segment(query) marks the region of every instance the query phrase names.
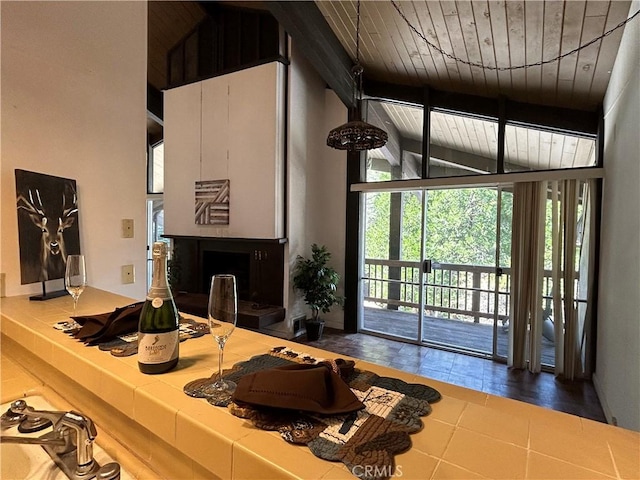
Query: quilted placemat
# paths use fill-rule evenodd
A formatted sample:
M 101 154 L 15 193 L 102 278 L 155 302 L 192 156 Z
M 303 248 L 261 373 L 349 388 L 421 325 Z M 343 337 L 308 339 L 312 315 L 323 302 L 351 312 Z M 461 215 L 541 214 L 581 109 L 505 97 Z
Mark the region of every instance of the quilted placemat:
M 420 384 L 410 384 L 396 378 L 382 377 L 370 371 L 355 368 L 343 378 L 360 401 L 365 405 L 365 409 L 345 415 L 325 416 L 296 411 L 239 405 L 232 402 L 226 405 L 235 416 L 247 419 L 260 429 L 278 431 L 285 441 L 295 444 L 304 444 L 319 458 L 344 463 L 355 476 L 369 480 L 388 478 L 395 473 L 395 455 L 411 448 L 411 435 L 423 428 L 421 417 L 431 413 L 431 404 L 441 399 L 440 393 L 432 387 Z M 265 369 L 298 363 L 314 364 L 328 361 L 282 347 L 276 347 L 267 353 L 236 364 L 223 373 L 224 378 L 237 382 L 242 376 Z M 185 385 L 185 393 L 193 392 L 198 386 L 212 379 L 197 379 Z
M 124 357 L 137 354 L 137 332 L 133 332 L 128 334 L 120 335 L 111 340 L 96 344 L 100 350 L 106 351 L 117 357 Z M 193 338 L 197 338 L 209 333 L 209 328 L 208 324 L 195 321 L 195 320 L 180 317 L 179 322 L 179 338 L 180 342 Z M 66 321 L 62 321 L 55 324 L 54 328 L 72 336 L 82 327 L 79 323 L 72 319 Z

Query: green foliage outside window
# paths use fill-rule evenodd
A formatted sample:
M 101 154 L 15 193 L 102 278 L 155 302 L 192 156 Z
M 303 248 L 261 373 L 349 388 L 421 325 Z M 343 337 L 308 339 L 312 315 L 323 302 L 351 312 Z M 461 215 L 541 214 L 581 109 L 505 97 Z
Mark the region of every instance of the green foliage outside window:
M 428 212 L 426 223 L 427 257 L 442 263 L 495 266 L 496 238 L 496 209 L 498 192 L 494 189 L 483 188 L 481 189 L 461 189 L 433 190 L 427 192 Z M 389 232 L 391 192 L 366 194 L 367 213 L 365 254 L 366 258 L 389 259 Z M 402 235 L 400 260 L 419 261 L 421 244 L 422 192 L 404 192 L 402 196 Z M 511 246 L 511 194 L 503 194 L 502 199 L 501 238 L 500 243 L 501 265 L 509 267 Z

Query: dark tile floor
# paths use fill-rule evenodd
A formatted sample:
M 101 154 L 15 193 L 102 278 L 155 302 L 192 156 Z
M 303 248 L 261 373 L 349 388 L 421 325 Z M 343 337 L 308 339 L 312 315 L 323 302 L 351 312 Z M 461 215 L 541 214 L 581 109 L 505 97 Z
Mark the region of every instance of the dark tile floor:
M 551 373 L 534 374 L 524 370 L 510 369 L 504 364 L 481 358 L 401 342 L 361 333 L 351 334 L 342 331 L 325 328 L 322 338 L 317 341 L 308 342 L 305 336 L 299 337 L 296 341 L 336 353 L 395 368 L 412 373 L 496 395 L 515 399 L 541 406 L 595 420 L 605 422 L 605 417 L 592 383 L 581 380 L 571 382 L 558 379 Z

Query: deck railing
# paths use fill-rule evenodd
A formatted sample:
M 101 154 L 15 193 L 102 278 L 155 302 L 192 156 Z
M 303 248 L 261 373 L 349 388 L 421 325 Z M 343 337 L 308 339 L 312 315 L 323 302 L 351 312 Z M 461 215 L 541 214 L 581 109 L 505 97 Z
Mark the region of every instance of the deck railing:
M 497 319 L 503 323 L 508 320 L 511 282 L 510 268 L 502 268 L 498 276 L 495 267 L 434 263 L 425 280 L 425 314 L 446 318 L 479 322 L 483 319 L 492 320 L 497 310 Z M 420 282 L 421 266 L 420 262 L 374 259 L 365 259 L 364 278 L 364 300 L 389 309 L 418 309 L 420 300 Z M 551 271 L 546 269 L 543 284 L 544 300 L 550 299 L 548 295 L 551 290 Z

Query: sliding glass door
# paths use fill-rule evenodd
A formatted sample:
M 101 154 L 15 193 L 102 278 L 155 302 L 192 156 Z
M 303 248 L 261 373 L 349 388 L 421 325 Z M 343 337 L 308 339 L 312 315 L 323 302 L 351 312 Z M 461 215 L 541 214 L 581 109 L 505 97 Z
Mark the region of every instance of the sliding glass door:
M 485 354 L 493 354 L 496 319 L 496 298 L 497 285 L 496 264 L 498 191 L 494 188 L 460 188 L 428 191 L 426 201 L 426 224 L 424 239 L 426 261 L 424 307 L 422 341 Z
M 430 344 L 492 356 L 505 356 L 508 324 L 508 293 L 509 248 L 500 257 L 501 246 L 510 243 L 509 231 L 499 226 L 510 217 L 510 202 L 503 202 L 504 214 L 499 218 L 501 191 L 496 188 L 460 188 L 454 189 L 365 193 L 364 254 L 361 285 L 363 289 L 362 330 L 421 343 Z
M 361 281 L 363 292 L 363 313 L 360 327 L 364 330 L 412 341 L 419 340 L 422 296 L 422 245 L 421 234 L 422 230 L 423 192 L 385 192 L 365 194 L 365 224 L 363 274 Z

